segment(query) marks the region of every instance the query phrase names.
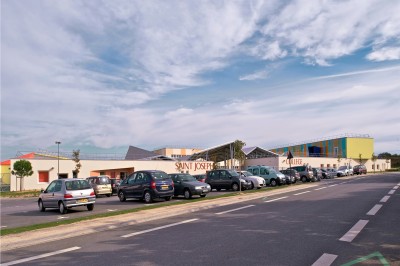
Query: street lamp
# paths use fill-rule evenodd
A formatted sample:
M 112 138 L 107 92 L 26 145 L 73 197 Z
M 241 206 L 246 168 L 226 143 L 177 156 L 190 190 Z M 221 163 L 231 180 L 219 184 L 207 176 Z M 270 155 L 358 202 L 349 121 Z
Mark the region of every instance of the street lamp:
M 59 141 L 57 141 L 54 143 L 58 145 L 58 154 L 57 158 L 58 162 L 58 168 L 57 177 L 59 180 L 59 145 L 62 143 Z

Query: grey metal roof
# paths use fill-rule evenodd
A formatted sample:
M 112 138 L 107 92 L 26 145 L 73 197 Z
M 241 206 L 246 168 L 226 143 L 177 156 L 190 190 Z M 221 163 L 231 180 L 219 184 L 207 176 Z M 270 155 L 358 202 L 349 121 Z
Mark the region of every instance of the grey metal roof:
M 125 160 L 138 160 L 146 158 L 159 156 L 159 155 L 151 151 L 145 150 L 137 147 L 131 146 L 129 146 L 127 153 L 125 157 Z
M 202 159 L 208 161 L 212 161 L 219 162 L 231 159 L 231 150 L 235 141 L 233 141 L 218 146 L 203 150 L 203 151 L 194 154 L 189 157 L 188 160 L 195 160 Z
M 247 159 L 263 158 L 274 157 L 278 157 L 279 155 L 275 153 L 259 147 L 247 147 L 242 149 L 242 150 L 245 154 Z

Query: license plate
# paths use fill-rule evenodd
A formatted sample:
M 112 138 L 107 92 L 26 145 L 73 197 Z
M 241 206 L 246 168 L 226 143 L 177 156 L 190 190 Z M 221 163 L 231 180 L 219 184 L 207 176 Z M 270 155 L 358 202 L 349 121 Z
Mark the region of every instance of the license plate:
M 208 192 L 208 190 L 206 189 L 204 190 L 202 191 L 204 192 Z
M 163 190 L 168 190 L 169 186 L 167 185 L 162 185 L 161 188 Z
M 80 199 L 76 201 L 79 203 L 84 203 L 88 202 L 88 199 Z

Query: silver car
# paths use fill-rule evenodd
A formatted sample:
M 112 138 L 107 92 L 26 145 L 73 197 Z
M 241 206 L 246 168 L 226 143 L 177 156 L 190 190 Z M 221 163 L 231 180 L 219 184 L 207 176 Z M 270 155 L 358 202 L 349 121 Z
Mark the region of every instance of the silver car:
M 39 211 L 44 212 L 46 208 L 58 208 L 61 214 L 67 213 L 68 208 L 83 206 L 86 206 L 89 211 L 93 211 L 96 196 L 93 189 L 90 185 L 85 179 L 80 179 L 75 178 L 71 179 L 60 179 L 52 181 L 46 189 L 39 196 L 38 203 Z
M 237 171 L 239 175 L 240 173 L 241 178 L 247 181 L 251 182 L 251 189 L 257 188 L 258 189 L 259 189 L 266 186 L 266 182 L 264 178 L 257 176 L 255 176 L 251 173 L 247 171 L 238 171 Z

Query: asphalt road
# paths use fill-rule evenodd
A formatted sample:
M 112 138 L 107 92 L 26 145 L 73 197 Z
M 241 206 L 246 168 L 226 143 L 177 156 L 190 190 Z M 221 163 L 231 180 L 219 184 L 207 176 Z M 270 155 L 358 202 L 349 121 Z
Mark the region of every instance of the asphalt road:
M 98 233 L 51 242 L 1 253 L 2 265 L 12 265 L 20 263 L 26 265 L 247 265 L 400 265 L 400 174 L 386 174 L 350 178 L 346 180 L 336 179 L 321 183 L 318 187 L 300 190 L 193 213 L 131 226 L 122 227 Z
M 38 211 L 37 198 L 2 198 L 0 203 L 1 223 L 1 228 L 12 228 L 29 225 L 50 222 L 66 219 L 89 216 L 94 214 L 110 212 L 129 209 L 139 208 L 146 205 L 142 201 L 134 199 L 129 199 L 125 202 L 120 202 L 117 196 L 115 195 L 111 197 L 101 196 L 96 199 L 95 207 L 92 212 L 87 211 L 87 207 L 78 207 L 69 209 L 67 214 L 61 215 L 57 209 L 48 209 L 44 212 Z M 230 191 L 224 191 L 217 192 L 214 190 L 206 196 L 209 197 L 233 192 Z M 154 201 L 153 205 L 168 203 L 162 199 Z M 180 201 L 185 200 L 182 195 L 173 199 L 173 201 Z M 192 198 L 195 199 L 196 195 Z

